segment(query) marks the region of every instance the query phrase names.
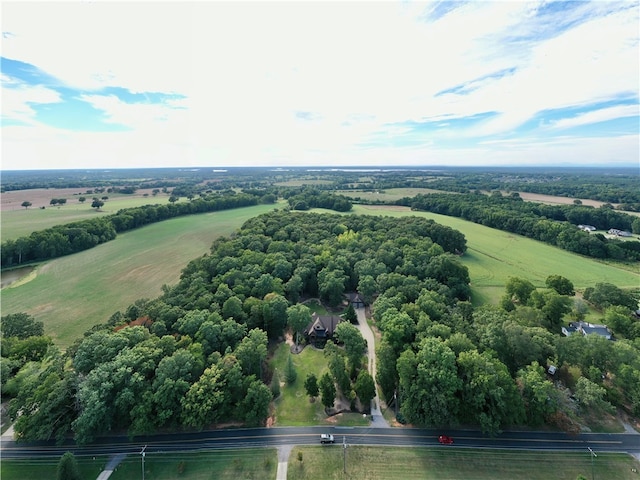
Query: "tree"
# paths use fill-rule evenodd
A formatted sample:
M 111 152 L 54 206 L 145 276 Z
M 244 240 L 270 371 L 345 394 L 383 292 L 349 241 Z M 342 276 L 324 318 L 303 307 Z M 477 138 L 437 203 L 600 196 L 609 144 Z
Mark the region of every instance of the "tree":
M 281 391 L 280 386 L 280 377 L 277 370 L 274 370 L 271 381 L 270 388 L 273 398 L 276 399 L 280 396 Z
M 349 376 L 347 372 L 345 363 L 343 355 L 339 352 L 331 353 L 331 357 L 329 363 L 329 369 L 335 381 L 343 394 L 347 395 L 349 392 L 351 384 Z
M 605 400 L 606 393 L 606 389 L 596 384 L 590 380 L 584 377 L 580 377 L 577 382 L 574 393 L 579 403 L 585 411 L 593 410 L 600 412 L 612 413 L 616 410 L 609 402 Z
M 638 303 L 634 295 L 625 291 L 614 285 L 609 283 L 596 283 L 595 287 L 589 287 L 585 289 L 584 295 L 584 299 L 593 304 L 596 308 L 605 309 L 613 305 L 618 305 L 627 307 L 630 311 L 636 311 Z
M 24 209 L 28 209 L 28 207 L 32 206 L 32 203 L 29 201 L 25 201 L 23 202 L 22 202 L 21 206 L 24 207 L 26 208 Z
M 91 206 L 91 207 L 97 209 L 95 210 L 100 210 L 100 209 L 104 204 L 104 202 L 96 198 L 94 198 L 92 203 Z
M 367 342 L 363 337 L 359 329 L 350 323 L 344 322 L 340 322 L 335 329 L 335 336 L 338 341 L 343 343 L 345 347 L 345 350 L 352 373 L 358 370 L 361 365 L 363 355 L 367 346 Z
M 225 388 L 222 369 L 217 365 L 213 365 L 206 369 L 198 381 L 192 385 L 182 400 L 182 408 L 183 421 L 185 425 L 201 428 L 216 422 L 221 418 L 222 408 L 226 400 Z
M 552 414 L 557 410 L 558 406 L 556 390 L 552 382 L 546 379 L 544 368 L 534 361 L 533 363 L 518 371 L 517 380 L 517 384 L 523 400 L 528 424 L 534 426 L 542 424 L 548 416 Z
M 58 204 L 58 199 L 54 198 L 53 197 L 50 201 L 50 205 L 54 206 Z
M 327 409 L 332 408 L 334 404 L 336 396 L 336 389 L 332 378 L 327 371 L 321 378 L 319 384 L 320 391 L 321 395 L 321 401 L 326 410 Z
M 329 270 L 326 268 L 319 272 L 318 277 L 318 286 L 320 295 L 322 299 L 326 300 L 329 305 L 333 307 L 337 306 L 342 300 L 345 289 L 345 284 L 346 278 L 343 272 L 336 270 Z
M 574 285 L 571 281 L 566 278 L 559 275 L 551 275 L 547 277 L 545 282 L 546 286 L 554 290 L 561 295 L 571 296 L 575 295 Z
M 76 458 L 72 452 L 66 452 L 60 459 L 57 467 L 56 480 L 82 480 Z
M 424 426 L 429 425 L 437 426 L 450 424 L 456 421 L 459 407 L 459 401 L 456 396 L 457 392 L 461 389 L 462 383 L 458 376 L 455 353 L 441 341 L 435 338 L 427 337 L 420 344 L 416 353 L 409 349 L 403 352 L 398 359 L 397 366 L 400 384 L 401 406 L 401 412 L 409 422 Z
M 0 334 L 3 338 L 10 337 L 16 337 L 20 339 L 25 339 L 32 336 L 44 336 L 44 325 L 42 321 L 37 321 L 29 314 L 22 312 L 21 313 L 9 314 L 1 318 L 0 323 Z
M 520 420 L 523 412 L 521 398 L 518 394 L 514 383 L 505 365 L 487 352 L 479 353 L 475 350 L 461 352 L 458 358 L 459 375 L 462 380 L 462 386 L 460 395 L 461 417 L 461 422 L 479 422 L 483 432 L 492 435 L 497 434 L 503 424 L 517 424 Z
M 359 373 L 354 385 L 354 389 L 358 397 L 367 411 L 370 406 L 370 402 L 375 396 L 375 383 L 373 378 L 367 371 L 363 370 Z
M 289 354 L 285 368 L 285 380 L 288 385 L 293 385 L 296 381 L 297 377 L 297 373 L 294 366 L 291 353 Z
M 298 345 L 299 339 L 299 335 L 310 322 L 311 318 L 311 312 L 308 306 L 297 304 L 287 308 L 286 312 L 287 314 L 287 323 L 294 333 L 296 348 Z
M 352 304 L 351 305 L 350 303 L 345 312 L 342 316 L 343 317 L 345 321 L 347 321 L 352 324 L 358 324 L 358 321 L 357 314 Z
M 262 424 L 268 415 L 269 408 L 269 404 L 273 398 L 270 390 L 265 384 L 257 380 L 253 380 L 249 385 L 240 403 L 239 410 L 243 413 L 241 418 L 248 426 L 256 426 Z
M 78 199 L 78 200 L 80 203 L 84 203 L 86 201 L 86 197 L 82 196 L 81 195 Z
M 535 290 L 535 286 L 527 280 L 516 277 L 510 277 L 507 281 L 505 287 L 507 298 L 511 299 L 514 303 L 518 303 L 521 305 L 526 305 L 532 292 Z
M 235 355 L 242 366 L 242 370 L 248 375 L 255 374 L 259 379 L 261 376 L 261 365 L 267 355 L 267 345 L 268 341 L 266 333 L 262 330 L 257 328 L 249 331 L 247 336 L 240 342 L 235 351 Z
M 313 398 L 319 396 L 319 389 L 318 385 L 317 378 L 313 372 L 307 375 L 304 383 L 304 387 L 308 395 Z

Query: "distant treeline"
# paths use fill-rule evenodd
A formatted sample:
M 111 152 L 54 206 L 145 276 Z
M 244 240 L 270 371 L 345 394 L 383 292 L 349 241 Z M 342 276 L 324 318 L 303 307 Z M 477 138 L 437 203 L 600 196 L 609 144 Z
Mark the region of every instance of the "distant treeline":
M 287 189 L 282 192 L 283 197 L 288 200 L 290 207 L 294 210 L 304 211 L 313 208 L 323 208 L 333 210 L 340 212 L 346 212 L 352 210 L 352 205 L 351 201 L 348 197 L 341 195 L 336 195 L 326 192 L 322 192 L 315 188 L 308 187 L 304 187 L 299 189 Z
M 471 193 L 476 190 L 488 191 L 525 192 L 579 199 L 588 199 L 619 204 L 618 209 L 630 211 L 640 211 L 640 192 L 637 171 L 620 170 L 612 173 L 610 170 L 586 169 L 573 170 L 569 172 L 560 170 L 544 171 L 537 169 L 531 171 L 514 169 L 494 169 L 489 171 L 467 170 L 434 172 L 428 176 L 407 175 L 404 171 L 377 177 L 371 187 L 378 190 L 393 188 L 429 188 L 446 192 Z
M 261 202 L 261 197 L 248 194 L 234 194 L 224 196 L 214 195 L 204 198 L 198 198 L 188 202 L 171 203 L 166 205 L 149 205 L 119 210 L 116 214 L 52 227 L 14 240 L 8 240 L 2 243 L 0 257 L 1 267 L 6 268 L 36 261 L 42 261 L 82 251 L 114 239 L 117 234 L 153 223 L 185 215 L 217 211 L 256 205 Z
M 456 195 L 446 194 L 428 194 L 399 200 L 397 204 L 408 206 L 415 210 L 420 210 L 457 217 L 490 227 L 518 234 L 547 243 L 572 252 L 595 258 L 606 258 L 635 261 L 640 260 L 640 242 L 608 239 L 603 235 L 585 232 L 577 228 L 578 224 L 590 225 L 602 230 L 614 228 L 619 230 L 640 233 L 640 219 L 606 207 L 597 208 L 575 205 L 548 205 L 531 202 L 525 202 L 516 194 L 507 198 L 501 195 L 463 194 Z

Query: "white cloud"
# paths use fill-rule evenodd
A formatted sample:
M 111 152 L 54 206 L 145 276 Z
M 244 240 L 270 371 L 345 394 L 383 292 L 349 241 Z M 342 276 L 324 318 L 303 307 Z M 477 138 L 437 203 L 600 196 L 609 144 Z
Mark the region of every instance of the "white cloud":
M 127 163 L 149 161 L 185 163 L 214 164 L 316 160 L 409 162 L 412 154 L 425 161 L 437 161 L 434 156 L 463 162 L 470 154 L 491 162 L 493 157 L 482 148 L 457 154 L 445 151 L 393 149 L 374 152 L 356 147 L 394 124 L 410 121 L 462 118 L 494 111 L 498 115 L 472 128 L 454 130 L 452 126 L 438 135 L 484 138 L 512 132 L 541 111 L 595 104 L 625 95 L 638 98 L 638 3 L 594 2 L 566 14 L 576 19 L 588 14 L 590 19 L 555 36 L 535 37 L 540 25 L 535 15 L 544 2 L 513 2 L 468 2 L 433 22 L 421 15 L 432 6 L 421 2 L 129 2 L 57 2 L 36 4 L 23 2 L 3 3 L 3 29 L 13 35 L 3 40 L 3 56 L 36 66 L 71 87 L 96 91 L 81 98 L 106 113 L 109 121 L 128 126 L 132 131 L 108 134 L 63 133 L 44 127 L 25 131 L 12 129 L 3 133 L 7 153 L 34 152 L 41 147 L 24 147 L 30 134 L 40 146 L 52 141 L 49 157 L 59 152 L 53 163 L 68 163 L 70 158 L 93 158 L 96 162 L 127 158 Z M 104 86 L 118 86 L 134 92 L 175 93 L 186 97 L 172 105 L 129 104 L 98 92 Z M 3 114 L 30 117 L 29 101 L 47 96 L 35 90 L 3 96 Z M 626 108 L 615 108 L 563 121 L 591 123 L 590 119 L 629 113 Z M 476 89 L 463 95 L 436 93 L 461 85 Z M 312 113 L 314 122 L 296 117 L 300 111 Z M 4 156 L 20 168 L 20 157 Z M 388 130 L 386 136 L 391 143 L 397 131 Z M 502 76 L 490 76 L 502 71 L 510 72 Z
M 60 101 L 60 96 L 58 92 L 42 86 L 31 86 L 15 82 L 15 80 L 3 75 L 2 78 L 2 117 L 10 118 L 25 123 L 33 123 L 36 113 L 30 104 L 39 104 L 56 103 Z
M 571 117 L 558 120 L 551 122 L 550 126 L 554 128 L 567 128 L 602 122 L 615 119 L 629 117 L 638 117 L 640 110 L 638 105 L 624 105 L 600 109 Z

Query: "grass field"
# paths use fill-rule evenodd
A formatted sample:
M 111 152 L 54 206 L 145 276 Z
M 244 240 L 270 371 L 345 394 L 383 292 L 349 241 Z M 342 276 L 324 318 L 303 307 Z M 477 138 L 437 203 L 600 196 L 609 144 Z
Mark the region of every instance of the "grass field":
M 155 298 L 160 294 L 162 285 L 175 284 L 179 279 L 181 271 L 189 261 L 208 252 L 215 237 L 232 233 L 248 219 L 274 209 L 278 205 L 261 205 L 246 208 L 181 217 L 154 224 L 121 234 L 114 240 L 86 251 L 53 260 L 37 268 L 32 280 L 26 283 L 19 282 L 1 290 L 2 315 L 19 312 L 27 312 L 45 324 L 45 332 L 53 337 L 55 344 L 65 348 L 95 324 L 104 323 L 114 312 L 125 309 L 136 300 L 142 298 Z
M 157 197 L 150 196 L 146 197 L 140 195 L 135 196 L 120 194 L 108 194 L 109 198 L 99 212 L 91 207 L 92 195 L 84 195 L 87 199 L 82 205 L 76 198 L 69 198 L 66 205 L 60 207 L 48 205 L 48 201 L 38 203 L 29 208 L 13 209 L 3 208 L 0 218 L 0 222 L 2 241 L 13 239 L 23 236 L 27 236 L 34 231 L 42 230 L 55 226 L 92 218 L 114 214 L 120 209 L 137 207 L 150 204 L 168 204 L 169 195 L 160 193 Z M 7 192 L 2 194 L 4 202 L 6 196 L 21 193 L 22 192 Z M 37 208 L 41 203 L 46 203 L 46 209 Z M 49 194 L 51 198 L 55 197 L 55 191 Z
M 496 480 L 500 479 L 517 480 L 574 480 L 581 474 L 588 478 L 592 478 L 590 453 L 562 452 L 557 453 L 489 450 L 477 450 L 453 448 L 379 448 L 355 446 L 347 448 L 345 461 L 343 448 L 338 444 L 331 446 L 295 447 L 290 455 L 287 480 L 319 479 L 380 480 L 396 479 L 401 480 Z M 640 469 L 640 462 L 627 455 L 617 454 L 599 454 L 594 463 L 593 473 L 597 479 L 636 480 L 640 476 L 631 469 Z M 298 452 L 302 452 L 302 463 L 298 459 Z

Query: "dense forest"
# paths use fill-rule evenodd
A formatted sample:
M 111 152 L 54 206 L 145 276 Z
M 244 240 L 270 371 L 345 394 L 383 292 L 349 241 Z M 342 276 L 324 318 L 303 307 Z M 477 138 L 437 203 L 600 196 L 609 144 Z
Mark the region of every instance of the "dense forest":
M 617 327 L 615 343 L 596 335 L 563 337 L 559 328 L 565 317 L 581 320 L 585 312 L 574 305 L 572 283 L 558 275 L 550 276 L 545 289 L 537 289 L 524 279 L 511 279 L 500 306 L 475 308 L 470 304 L 469 271 L 457 260 L 466 250 L 466 240 L 461 233 L 421 217 L 395 218 L 277 211 L 248 220 L 236 234 L 215 240 L 210 253 L 189 263 L 176 286 L 165 286 L 160 298 L 140 300 L 89 331 L 64 353 L 57 351 L 39 324 L 23 313 L 2 318 L 2 392 L 12 399 L 9 408 L 18 438 L 27 440 L 74 437 L 81 443 L 90 442 L 97 436 L 124 429 L 132 436 L 164 429 L 203 429 L 219 422 L 236 421 L 250 426 L 264 423 L 273 395 L 266 358 L 269 346 L 280 341 L 286 329 L 299 333 L 311 316 L 298 302 L 316 296 L 328 307 L 341 308 L 346 293 L 357 291 L 372 305 L 373 318 L 383 337 L 377 349 L 378 381 L 386 401 L 399 400 L 399 419 L 419 426 L 478 424 L 491 435 L 506 426 L 552 424 L 568 430 L 575 429 L 579 411 L 609 412 L 616 406 L 640 415 L 640 323 L 630 314 L 637 299 L 611 285 L 597 284 L 584 297 L 601 310 L 608 324 Z M 350 332 L 346 328 L 340 346 L 326 345 L 330 372 L 319 381 L 323 404 L 330 407 L 336 391 L 348 398 L 370 399 L 370 389 L 363 387 L 362 343 L 348 340 Z M 559 366 L 554 383 L 546 370 L 549 365 Z

